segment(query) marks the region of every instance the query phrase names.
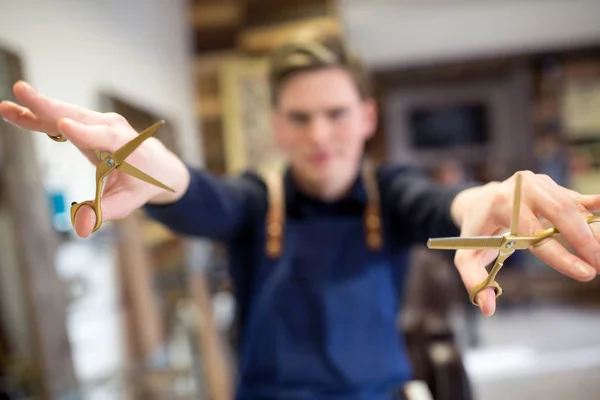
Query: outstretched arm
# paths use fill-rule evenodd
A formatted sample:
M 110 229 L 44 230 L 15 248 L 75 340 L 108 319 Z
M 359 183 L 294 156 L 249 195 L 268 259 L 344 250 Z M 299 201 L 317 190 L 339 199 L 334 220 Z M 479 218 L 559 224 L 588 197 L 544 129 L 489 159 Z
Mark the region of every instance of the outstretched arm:
M 186 167 L 190 178 L 188 188 L 184 195 L 175 202 L 165 203 L 155 203 L 149 202 L 144 208 L 148 215 L 175 231 L 185 234 L 205 237 L 218 240 L 227 241 L 237 234 L 252 218 L 261 214 L 266 206 L 266 189 L 259 179 L 249 173 L 231 178 L 221 178 L 195 168 Z
M 451 205 L 457 194 L 466 188 L 474 186 L 473 182 L 449 187 L 443 187 L 432 180 L 423 172 L 418 169 L 406 166 L 387 166 L 381 169 L 380 178 L 385 189 L 383 201 L 386 202 L 386 209 L 390 210 L 393 230 L 395 237 L 403 243 L 412 244 L 425 244 L 430 237 L 449 236 L 457 236 L 460 232 L 459 222 L 451 213 Z
M 221 180 L 207 173 L 191 169 L 157 139 L 152 137 L 142 143 L 127 159 L 128 163 L 173 189 L 174 193 L 143 181 L 117 169 L 107 177 L 101 201 L 103 222 L 124 218 L 137 209 L 146 205 L 150 214 L 173 229 L 190 234 L 206 236 L 217 239 L 225 239 L 232 236 L 240 228 L 254 204 L 260 205 L 261 197 L 260 184 L 248 177 L 227 181 Z M 9 101 L 0 102 L 0 116 L 5 120 L 26 130 L 42 132 L 54 137 L 63 136 L 71 144 L 75 146 L 95 164 L 99 162 L 96 151 L 113 152 L 138 135 L 125 118 L 115 113 L 101 113 L 44 96 L 24 81 L 14 84 L 13 91 L 19 104 Z M 75 232 L 82 237 L 90 236 L 97 217 L 91 207 L 84 205 L 75 216 Z
M 501 182 L 491 182 L 487 184 L 448 188 L 437 185 L 421 174 L 410 169 L 397 167 L 381 173 L 387 193 L 384 198 L 392 214 L 394 231 L 404 243 L 425 243 L 429 237 L 490 236 L 501 235 L 508 231 L 511 224 L 515 181 L 515 175 Z M 532 235 L 545 229 L 541 219 L 546 219 L 549 224 L 557 228 L 572 251 L 553 238 L 547 238 L 529 248 L 532 253 L 552 268 L 573 279 L 586 282 L 594 279 L 600 271 L 600 228 L 588 225 L 586 218 L 600 209 L 600 195 L 584 195 L 559 185 L 546 175 L 535 174 L 530 171 L 522 171 L 523 192 L 519 215 L 518 228 L 521 235 Z M 461 249 L 456 252 L 454 260 L 464 285 L 469 292 L 489 275 L 485 268 L 499 255 L 497 250 L 473 250 Z M 485 316 L 494 314 L 496 303 L 493 288 L 486 288 L 475 298 Z

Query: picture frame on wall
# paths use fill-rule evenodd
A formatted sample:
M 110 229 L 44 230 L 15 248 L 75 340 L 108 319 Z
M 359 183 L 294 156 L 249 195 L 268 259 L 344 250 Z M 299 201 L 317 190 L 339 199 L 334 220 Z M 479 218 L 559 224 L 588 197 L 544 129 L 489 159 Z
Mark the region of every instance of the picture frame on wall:
M 573 80 L 566 83 L 565 88 L 562 109 L 564 120 L 564 127 L 568 135 L 572 139 L 600 139 L 600 78 L 595 79 L 589 79 Z
M 275 142 L 271 126 L 271 112 L 270 91 L 268 79 L 268 61 L 264 58 L 238 58 L 225 63 L 220 73 L 220 83 L 226 168 L 228 174 L 234 174 L 249 169 L 269 169 L 281 167 L 284 161 L 284 155 Z

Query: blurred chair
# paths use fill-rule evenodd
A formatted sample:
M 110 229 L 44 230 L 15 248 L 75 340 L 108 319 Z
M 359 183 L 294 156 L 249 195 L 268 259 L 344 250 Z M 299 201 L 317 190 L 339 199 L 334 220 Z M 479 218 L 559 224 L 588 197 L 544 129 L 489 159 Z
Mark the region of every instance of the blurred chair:
M 447 253 L 435 253 L 425 248 L 415 248 L 406 286 L 407 290 L 399 328 L 405 340 L 413 364 L 415 380 L 425 381 L 432 394 L 432 400 L 471 400 L 472 396 L 469 381 L 449 318 L 452 305 L 460 300 L 461 283 Z

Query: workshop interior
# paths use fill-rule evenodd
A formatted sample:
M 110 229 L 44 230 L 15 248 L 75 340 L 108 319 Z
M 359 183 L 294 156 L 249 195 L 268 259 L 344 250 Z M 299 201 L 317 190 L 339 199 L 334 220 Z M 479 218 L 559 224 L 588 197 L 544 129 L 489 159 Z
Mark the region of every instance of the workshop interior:
M 558 184 L 582 194 L 600 194 L 600 0 L 443 1 L 439 0 L 107 0 L 103 1 L 29 0 L 0 3 L 0 100 L 13 100 L 12 85 L 23 79 L 47 96 L 95 110 L 121 114 L 139 133 L 161 121 L 165 122 L 151 133 L 182 160 L 224 179 L 283 160 L 272 135 L 268 72 L 268 54 L 287 41 L 320 33 L 338 37 L 361 58 L 371 74 L 379 119 L 375 135 L 367 143 L 366 156 L 377 163 L 412 163 L 441 185 L 502 181 L 523 170 L 546 175 Z M 179 234 L 154 221 L 141 209 L 124 218 L 104 224 L 87 238 L 77 237 L 72 227 L 71 204 L 93 199 L 98 185 L 95 166 L 74 147 L 0 120 L 0 399 L 168 399 L 231 400 L 235 385 L 237 310 L 226 245 L 220 242 Z M 473 305 L 454 265 L 453 252 L 429 248 L 425 244 L 413 248 L 396 333 L 406 344 L 415 373 L 404 394 L 406 400 L 590 400 L 600 398 L 600 278 L 583 283 L 557 272 L 528 250 L 516 251 L 495 276 L 502 289 L 494 315 L 486 317 Z M 109 169 L 115 160 L 101 157 Z

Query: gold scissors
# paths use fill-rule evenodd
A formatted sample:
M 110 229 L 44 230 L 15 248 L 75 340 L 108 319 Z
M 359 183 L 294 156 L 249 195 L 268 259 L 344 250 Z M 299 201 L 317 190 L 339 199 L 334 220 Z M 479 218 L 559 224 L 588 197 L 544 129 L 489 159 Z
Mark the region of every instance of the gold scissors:
M 487 278 L 472 289 L 470 293 L 470 300 L 473 305 L 478 306 L 475 300 L 478 293 L 488 287 L 494 288 L 497 299 L 503 292 L 501 287 L 495 280 L 496 276 L 506 260 L 509 257 L 517 250 L 525 250 L 539 242 L 560 233 L 556 228 L 549 228 L 538 232 L 531 236 L 520 236 L 518 232 L 518 227 L 520 208 L 522 177 L 521 173 L 516 173 L 515 186 L 513 201 L 513 210 L 511 218 L 510 231 L 503 235 L 491 236 L 458 237 L 436 238 L 429 239 L 427 245 L 429 249 L 454 250 L 464 249 L 477 250 L 498 250 L 499 253 L 491 270 Z M 600 221 L 600 216 L 586 216 L 587 224 Z
M 96 216 L 96 221 L 92 233 L 99 229 L 103 221 L 102 215 L 101 198 L 107 176 L 112 172 L 117 169 L 122 172 L 149 183 L 167 190 L 174 192 L 174 190 L 148 175 L 125 161 L 125 159 L 147 139 L 153 135 L 165 123 L 162 119 L 140 133 L 140 134 L 117 150 L 112 153 L 108 152 L 100 151 L 95 152 L 101 162 L 96 167 L 96 180 L 95 199 L 92 201 L 85 201 L 80 203 L 74 202 L 71 205 L 71 222 L 74 227 L 76 213 L 82 206 L 87 205 L 92 208 Z M 55 137 L 48 135 L 54 140 L 58 142 L 63 142 L 67 140 L 63 136 Z

